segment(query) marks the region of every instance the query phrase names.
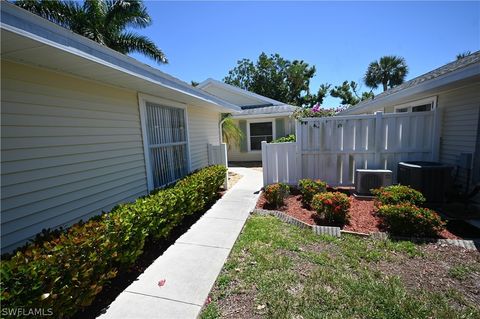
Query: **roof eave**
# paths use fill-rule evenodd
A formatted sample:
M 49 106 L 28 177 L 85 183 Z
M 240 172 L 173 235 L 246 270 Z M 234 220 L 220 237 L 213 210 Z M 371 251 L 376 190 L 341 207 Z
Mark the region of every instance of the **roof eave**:
M 358 106 L 359 107 L 354 106 L 338 114 L 341 115 L 357 114 L 381 107 L 387 104 L 391 104 L 413 95 L 432 90 L 463 80 L 480 75 L 480 64 L 476 63 L 461 69 L 449 73 L 437 78 L 430 80 L 424 82 L 414 86 L 386 96 L 377 98 Z
M 113 69 L 165 88 L 171 90 L 190 96 L 195 99 L 209 104 L 226 112 L 237 111 L 241 109 L 237 106 L 214 96 L 202 90 L 191 87 L 187 84 L 159 70 L 142 63 L 130 57 L 113 50 L 72 32 L 47 20 L 7 2 L 2 2 L 0 28 L 26 38 L 31 39 L 43 44 L 100 64 Z M 93 53 L 102 56 L 102 58 L 94 55 Z M 92 54 L 85 52 L 89 50 Z

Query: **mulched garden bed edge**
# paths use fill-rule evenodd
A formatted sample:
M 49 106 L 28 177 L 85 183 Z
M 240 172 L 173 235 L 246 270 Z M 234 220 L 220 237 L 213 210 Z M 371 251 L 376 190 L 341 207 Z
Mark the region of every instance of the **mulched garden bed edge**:
M 348 234 L 363 237 L 368 237 L 379 240 L 384 240 L 388 239 L 395 240 L 405 240 L 417 243 L 429 243 L 446 244 L 461 247 L 470 250 L 476 250 L 480 251 L 480 238 L 471 239 L 469 240 L 447 239 L 425 238 L 392 236 L 385 232 L 375 232 L 369 234 L 351 231 L 342 230 L 338 227 L 311 225 L 280 211 L 274 210 L 259 209 L 257 208 L 250 213 L 265 216 L 269 215 L 274 216 L 287 223 L 306 229 L 310 229 L 318 235 L 329 235 L 339 237 L 343 234 Z

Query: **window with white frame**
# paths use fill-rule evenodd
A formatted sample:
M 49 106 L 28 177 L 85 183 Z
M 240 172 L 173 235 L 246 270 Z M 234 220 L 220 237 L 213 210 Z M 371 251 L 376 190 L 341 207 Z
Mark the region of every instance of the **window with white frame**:
M 144 143 L 145 151 L 145 155 L 147 159 L 147 172 L 149 176 L 149 188 L 152 189 L 167 185 L 179 179 L 188 174 L 189 167 L 185 108 L 173 107 L 148 101 L 144 101 L 143 108 L 143 116 L 142 121 L 146 143 Z
M 436 97 L 432 97 L 430 98 L 424 99 L 411 102 L 395 106 L 394 108 L 396 113 L 413 112 L 420 112 L 431 111 L 435 109 L 436 105 Z
M 263 122 L 253 122 L 249 123 L 249 139 L 250 151 L 261 151 L 261 142 L 264 141 L 271 142 L 273 139 L 273 121 L 267 121 Z

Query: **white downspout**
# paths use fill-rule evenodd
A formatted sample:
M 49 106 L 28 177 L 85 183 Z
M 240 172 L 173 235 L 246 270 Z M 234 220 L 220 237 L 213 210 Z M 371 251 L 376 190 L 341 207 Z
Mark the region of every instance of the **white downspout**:
M 223 142 L 223 131 L 222 133 L 223 128 L 223 124 L 228 118 L 229 117 L 225 117 L 219 124 L 219 141 L 221 145 Z

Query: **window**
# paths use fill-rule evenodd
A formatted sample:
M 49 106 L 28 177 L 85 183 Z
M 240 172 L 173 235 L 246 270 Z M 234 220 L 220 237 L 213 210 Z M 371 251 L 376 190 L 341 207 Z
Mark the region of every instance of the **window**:
M 433 98 L 429 98 L 400 105 L 399 105 L 394 108 L 396 113 L 413 112 L 421 112 L 430 111 L 436 108 L 436 97 L 431 97 Z
M 168 102 L 168 104 L 159 99 L 147 97 L 148 100 L 140 99 L 142 129 L 144 144 L 145 159 L 147 170 L 148 189 L 150 190 L 164 186 L 172 183 L 188 174 L 189 170 L 189 160 L 187 135 L 186 111 L 183 105 L 173 106 L 177 104 Z
M 250 151 L 257 151 L 261 150 L 261 142 L 264 141 L 271 142 L 273 139 L 273 121 L 267 122 L 257 122 L 249 124 L 249 133 Z

